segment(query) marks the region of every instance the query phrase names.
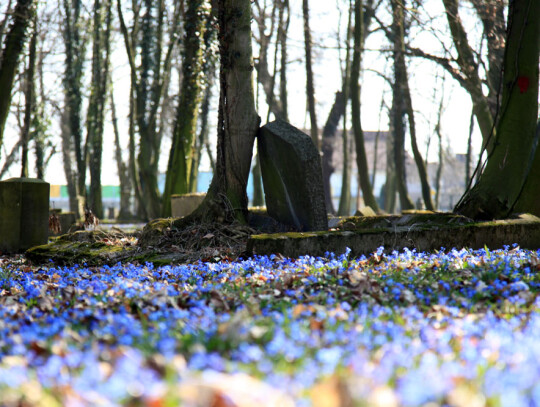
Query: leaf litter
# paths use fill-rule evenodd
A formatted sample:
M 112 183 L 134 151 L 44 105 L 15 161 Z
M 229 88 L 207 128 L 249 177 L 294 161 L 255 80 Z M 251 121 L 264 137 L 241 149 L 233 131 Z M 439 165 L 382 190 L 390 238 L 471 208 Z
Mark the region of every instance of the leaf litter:
M 150 263 L 89 267 L 83 265 L 34 267 L 23 258 L 0 258 L 0 405 L 94 405 L 98 403 L 117 405 L 249 405 L 372 405 L 462 405 L 467 398 L 483 405 L 540 405 L 540 389 L 535 371 L 540 370 L 540 347 L 536 340 L 540 328 L 539 305 L 540 278 L 538 274 L 540 252 L 507 247 L 503 250 L 455 250 L 424 253 L 408 250 L 386 254 L 382 248 L 371 256 L 352 259 L 347 254 L 291 259 L 278 255 L 156 267 Z M 199 239 L 189 250 L 203 250 L 206 241 L 227 240 L 230 249 L 234 243 L 233 230 L 209 231 L 200 226 L 187 232 Z M 256 386 L 276 396 L 254 400 Z M 181 242 L 187 235 L 170 235 L 170 242 Z M 252 390 L 233 394 L 235 388 Z

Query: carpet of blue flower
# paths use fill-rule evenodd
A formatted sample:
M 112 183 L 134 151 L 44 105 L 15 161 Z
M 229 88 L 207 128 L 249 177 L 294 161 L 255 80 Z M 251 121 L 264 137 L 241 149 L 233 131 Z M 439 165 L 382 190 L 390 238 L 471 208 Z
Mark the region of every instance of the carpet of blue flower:
M 182 385 L 198 378 L 242 376 L 264 384 L 300 406 L 320 406 L 323 399 L 350 400 L 350 405 L 399 406 L 441 405 L 458 406 L 540 406 L 540 252 L 505 246 L 505 250 L 443 250 L 432 254 L 409 251 L 385 253 L 382 249 L 368 257 L 350 258 L 347 254 L 289 259 L 281 256 L 257 257 L 241 261 L 168 266 L 120 264 L 113 266 L 34 267 L 22 262 L 4 263 L 0 270 L 0 405 L 135 405 L 152 406 L 189 405 L 189 392 Z M 222 394 L 221 406 L 226 406 L 227 389 Z

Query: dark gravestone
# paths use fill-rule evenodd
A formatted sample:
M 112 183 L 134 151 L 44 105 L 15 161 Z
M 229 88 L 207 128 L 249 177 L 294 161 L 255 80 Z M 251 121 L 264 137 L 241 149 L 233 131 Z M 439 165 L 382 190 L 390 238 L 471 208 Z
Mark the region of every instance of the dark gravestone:
M 27 178 L 14 178 L 0 182 L 0 252 L 5 253 L 15 253 L 24 251 L 29 248 L 38 245 L 46 244 L 48 240 L 49 200 L 50 185 L 42 180 Z
M 320 156 L 310 137 L 284 121 L 279 120 L 267 124 L 261 128 L 258 138 L 258 148 L 266 203 L 268 214 L 280 222 L 302 231 L 328 230 L 328 223 L 323 186 Z

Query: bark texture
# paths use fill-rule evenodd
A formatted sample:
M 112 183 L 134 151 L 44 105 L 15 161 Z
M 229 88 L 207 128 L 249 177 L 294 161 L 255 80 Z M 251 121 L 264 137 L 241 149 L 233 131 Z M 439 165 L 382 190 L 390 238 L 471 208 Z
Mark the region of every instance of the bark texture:
M 176 35 L 170 35 L 168 44 L 164 45 L 164 30 L 166 26 L 165 4 L 163 0 L 154 1 L 150 0 L 144 0 L 140 9 L 134 10 L 134 21 L 129 32 L 125 22 L 120 0 L 118 0 L 117 7 L 120 23 L 120 28 L 123 36 L 131 72 L 134 123 L 139 133 L 139 149 L 136 153 L 133 141 L 131 151 L 137 157 L 132 166 L 132 172 L 134 179 L 137 201 L 141 217 L 146 220 L 157 218 L 161 213 L 161 199 L 158 187 L 158 167 L 164 123 L 160 116 L 163 111 L 165 95 L 169 86 L 173 52 L 178 42 Z M 177 4 L 170 24 L 172 34 L 178 29 L 178 24 L 182 2 Z
M 303 0 L 304 37 L 305 49 L 306 84 L 306 92 L 309 115 L 310 115 L 310 135 L 317 149 L 320 150 L 320 146 L 318 132 L 317 118 L 316 114 L 315 97 L 314 82 L 312 64 L 312 43 L 309 12 L 309 0 Z
M 394 134 L 394 156 L 396 180 L 396 184 L 400 200 L 401 210 L 414 208 L 414 204 L 409 197 L 406 178 L 405 153 L 405 126 L 406 102 L 407 75 L 405 61 L 404 32 L 405 28 L 404 19 L 404 10 L 399 0 L 391 0 L 393 21 L 392 28 L 393 40 L 394 78 L 394 82 L 392 88 L 393 99 L 391 113 L 392 126 Z
M 540 2 L 533 0 L 512 0 L 509 6 L 509 20 L 504 62 L 503 91 L 501 111 L 493 151 L 489 156 L 485 169 L 476 185 L 464 195 L 456 207 L 455 212 L 477 219 L 506 218 L 514 209 L 526 210 L 535 208 L 530 202 L 538 199 L 538 148 L 535 155 L 535 135 L 538 117 L 538 90 L 539 76 L 538 67 L 540 51 Z
M 475 57 L 475 53 L 469 44 L 466 31 L 463 26 L 459 12 L 458 4 L 458 0 L 443 0 L 444 5 L 450 30 L 457 53 L 457 62 L 463 77 L 463 85 L 470 95 L 473 105 L 473 110 L 477 119 L 478 124 L 482 134 L 484 146 L 489 152 L 493 146 L 492 143 L 493 138 L 492 134 L 494 130 L 493 126 L 494 120 L 487 98 L 484 94 L 482 88 L 482 82 L 480 78 L 478 70 L 479 64 Z M 493 76 L 498 73 L 492 73 Z
M 325 202 L 328 213 L 334 214 L 335 210 L 333 205 L 330 178 L 334 171 L 333 160 L 333 147 L 335 143 L 335 139 L 337 130 L 340 120 L 344 113 L 345 109 L 346 100 L 343 92 L 337 92 L 330 112 L 324 127 L 322 135 L 322 158 L 321 162 L 322 166 L 323 183 L 325 194 Z
M 108 89 L 107 88 L 109 77 L 110 36 L 112 19 L 111 0 L 95 0 L 94 7 L 93 45 L 92 66 L 92 77 L 87 119 L 88 165 L 89 163 L 90 183 L 87 205 L 99 219 L 104 217 L 102 197 L 101 175 L 105 113 Z
M 184 49 L 182 71 L 182 83 L 171 149 L 168 164 L 164 191 L 162 199 L 162 217 L 171 217 L 171 195 L 189 193 L 190 174 L 198 115 L 201 99 L 204 46 L 205 23 L 210 10 L 206 0 L 191 0 L 188 5 L 185 21 L 185 34 L 183 43 Z
M 379 207 L 373 193 L 369 178 L 369 172 L 360 117 L 360 94 L 359 77 L 361 66 L 361 60 L 363 29 L 363 0 L 355 0 L 354 27 L 354 41 L 353 60 L 351 68 L 351 81 L 350 85 L 351 95 L 351 106 L 352 124 L 355 138 L 358 174 L 363 195 L 364 203 L 375 211 L 379 211 Z
M 2 89 L 0 96 L 0 147 L 2 144 L 4 131 L 11 104 L 12 90 L 13 84 L 19 61 L 19 57 L 22 51 L 27 36 L 26 32 L 28 26 L 32 20 L 32 16 L 34 12 L 34 0 L 18 0 L 14 10 L 12 23 L 6 35 L 5 41 L 0 64 L 0 89 Z
M 70 208 L 78 218 L 83 215 L 80 211 L 79 200 L 86 195 L 86 176 L 87 158 L 82 127 L 82 84 L 84 72 L 84 65 L 86 50 L 85 20 L 81 15 L 82 5 L 80 0 L 63 0 L 62 7 L 64 14 L 64 23 L 63 38 L 65 50 L 63 87 L 64 91 L 64 111 L 62 115 L 61 131 L 62 135 L 62 151 L 64 171 L 66 177 Z
M 251 164 L 254 141 L 259 127 L 260 119 L 256 112 L 252 76 L 254 67 L 252 57 L 251 34 L 251 0 L 217 0 L 217 10 L 219 29 L 220 67 L 220 93 L 218 127 L 218 138 L 216 168 L 212 181 L 205 199 L 201 205 L 193 214 L 190 219 L 246 222 L 248 201 L 246 190 Z

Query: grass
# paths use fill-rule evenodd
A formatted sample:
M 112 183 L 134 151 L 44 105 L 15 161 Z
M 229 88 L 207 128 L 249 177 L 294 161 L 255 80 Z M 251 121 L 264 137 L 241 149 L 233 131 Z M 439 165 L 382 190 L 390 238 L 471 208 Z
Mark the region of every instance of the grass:
M 276 255 L 240 261 L 157 267 L 150 265 L 119 264 L 112 267 L 88 267 L 84 265 L 33 267 L 22 261 L 4 265 L 0 271 L 0 405 L 127 405 L 131 406 L 204 405 L 264 405 L 334 406 L 345 405 L 402 406 L 437 405 L 466 406 L 540 406 L 540 343 L 536 340 L 540 331 L 540 252 L 505 246 L 504 250 L 441 250 L 433 254 L 410 251 L 385 253 L 382 248 L 368 257 L 349 258 L 348 254 L 291 259 Z

